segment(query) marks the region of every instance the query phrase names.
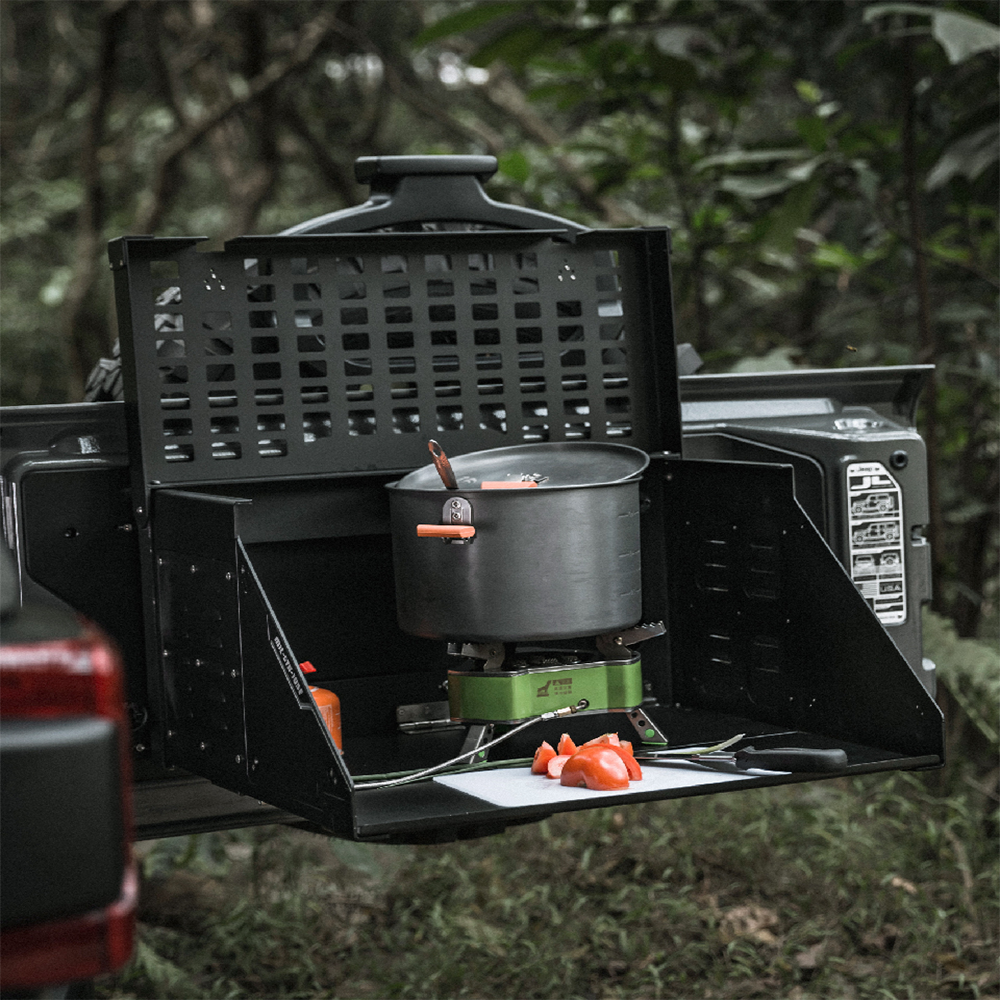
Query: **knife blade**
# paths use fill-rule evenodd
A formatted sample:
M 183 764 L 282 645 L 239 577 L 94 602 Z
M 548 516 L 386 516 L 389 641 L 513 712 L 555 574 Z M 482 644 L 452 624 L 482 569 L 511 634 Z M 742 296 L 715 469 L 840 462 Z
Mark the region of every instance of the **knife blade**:
M 646 754 L 636 754 L 637 759 L 656 764 L 668 764 L 678 761 L 700 763 L 722 763 L 731 765 L 740 770 L 754 769 L 803 773 L 823 773 L 839 771 L 847 766 L 847 754 L 841 749 L 819 749 L 796 747 L 785 747 L 757 749 L 751 745 L 734 752 L 711 752 L 686 756 L 674 752 L 668 755 Z

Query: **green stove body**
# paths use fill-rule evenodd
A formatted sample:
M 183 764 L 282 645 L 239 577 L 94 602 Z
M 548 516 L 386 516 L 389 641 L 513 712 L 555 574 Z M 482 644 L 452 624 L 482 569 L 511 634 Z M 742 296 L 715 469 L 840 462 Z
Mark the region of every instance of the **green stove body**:
M 634 656 L 627 660 L 574 663 L 542 663 L 513 670 L 449 670 L 449 704 L 451 717 L 456 720 L 485 723 L 513 723 L 586 701 L 588 711 L 603 711 L 634 708 L 642 703 L 643 687 L 640 657 Z

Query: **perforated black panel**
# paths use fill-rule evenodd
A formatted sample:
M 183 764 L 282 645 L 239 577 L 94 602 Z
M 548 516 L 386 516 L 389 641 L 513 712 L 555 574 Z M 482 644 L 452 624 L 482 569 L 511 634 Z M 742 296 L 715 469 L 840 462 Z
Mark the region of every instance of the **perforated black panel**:
M 145 484 L 205 482 L 407 468 L 427 463 L 427 438 L 437 438 L 451 454 L 529 441 L 621 441 L 650 450 L 680 446 L 669 282 L 668 235 L 664 229 L 584 233 L 488 232 L 241 238 L 219 252 L 200 252 L 195 241 L 130 238 L 111 244 L 112 264 L 116 268 L 127 398 L 135 408 Z

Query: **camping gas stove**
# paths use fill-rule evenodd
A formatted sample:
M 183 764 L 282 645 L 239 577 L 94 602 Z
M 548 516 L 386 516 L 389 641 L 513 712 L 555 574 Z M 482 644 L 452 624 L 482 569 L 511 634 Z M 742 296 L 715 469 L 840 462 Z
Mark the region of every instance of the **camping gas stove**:
M 575 713 L 624 713 L 642 741 L 666 743 L 666 738 L 642 709 L 644 689 L 640 656 L 630 648 L 635 643 L 664 634 L 664 623 L 656 622 L 594 638 L 595 649 L 565 649 L 503 643 L 458 643 L 449 645 L 449 654 L 464 657 L 468 667 L 448 671 L 449 712 L 451 720 L 471 723 L 470 738 L 481 741 L 488 738 L 494 724 L 516 724 L 555 710 L 573 708 Z

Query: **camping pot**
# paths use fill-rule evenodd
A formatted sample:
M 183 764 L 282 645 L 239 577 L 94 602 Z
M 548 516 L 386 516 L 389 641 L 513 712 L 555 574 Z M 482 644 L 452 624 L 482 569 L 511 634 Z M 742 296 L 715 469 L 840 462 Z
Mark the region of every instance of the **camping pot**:
M 632 625 L 641 618 L 639 480 L 649 460 L 645 452 L 628 446 L 593 442 L 530 444 L 477 452 L 442 461 L 431 442 L 435 462 L 388 484 L 398 621 L 404 631 L 422 637 L 473 642 L 561 639 L 601 634 Z

